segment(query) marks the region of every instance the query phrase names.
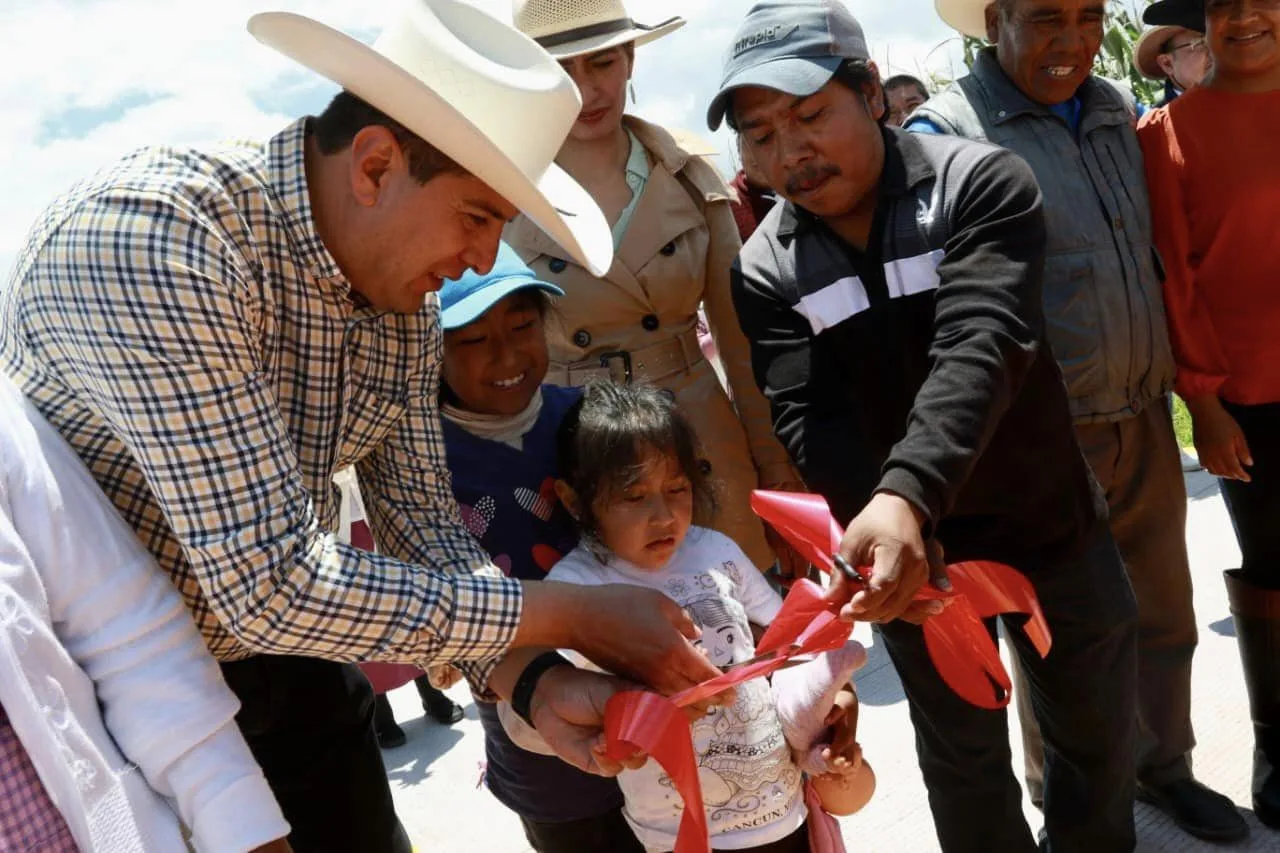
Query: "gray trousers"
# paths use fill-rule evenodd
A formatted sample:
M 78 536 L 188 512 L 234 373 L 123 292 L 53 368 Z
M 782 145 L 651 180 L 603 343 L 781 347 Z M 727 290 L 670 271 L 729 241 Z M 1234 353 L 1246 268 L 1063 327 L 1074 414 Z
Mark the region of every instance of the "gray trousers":
M 1138 606 L 1138 780 L 1157 787 L 1191 775 L 1190 753 L 1195 743 L 1190 716 L 1192 659 L 1198 639 L 1194 614 L 1191 578 L 1185 540 L 1186 494 L 1178 448 L 1168 405 L 1155 401 L 1141 414 L 1119 422 L 1076 426 L 1077 438 L 1108 500 L 1111 530 L 1127 571 Z M 1043 803 L 1043 745 L 1040 730 L 1030 709 L 1025 676 L 1019 671 L 1016 678 L 1015 694 L 1022 725 L 1028 792 L 1037 804 Z

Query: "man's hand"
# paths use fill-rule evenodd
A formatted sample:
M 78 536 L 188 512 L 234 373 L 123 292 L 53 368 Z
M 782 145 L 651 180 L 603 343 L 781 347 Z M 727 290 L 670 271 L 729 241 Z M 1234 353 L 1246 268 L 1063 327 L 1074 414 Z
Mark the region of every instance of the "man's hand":
M 578 651 L 603 669 L 645 685 L 664 695 L 671 695 L 723 674 L 689 641 L 700 637 L 700 632 L 687 613 L 668 597 L 654 590 L 630 585 L 606 585 L 583 589 L 589 596 L 585 610 L 577 621 L 569 647 Z M 719 695 L 701 704 L 700 708 L 733 702 L 732 692 Z
M 620 690 L 639 688 L 619 679 L 566 665 L 552 667 L 539 678 L 529 706 L 530 717 L 539 735 L 564 760 L 581 770 L 603 776 L 615 776 L 625 767 L 634 769 L 644 764 L 648 756 L 638 755 L 621 764 L 610 759 L 605 754 L 606 741 L 603 731 L 605 707 L 612 695 Z
M 1254 465 L 1251 453 L 1243 431 L 1214 394 L 1187 401 L 1189 411 L 1192 416 L 1194 441 L 1201 465 L 1213 475 L 1248 483 L 1252 480 L 1245 468 Z
M 940 546 L 932 554 L 923 540 L 921 530 L 924 516 L 909 502 L 898 495 L 882 492 L 876 494 L 861 513 L 849 524 L 840 546 L 840 554 L 852 567 L 872 566 L 866 589 L 855 592 L 839 572 L 828 597 L 837 601 L 850 600 L 840 615 L 852 621 L 888 622 L 898 618 L 920 621 L 942 612 L 944 604 L 938 601 L 916 603 L 912 600 L 923 584 L 931 579 L 939 589 L 950 590 L 950 583 L 945 574 Z
M 807 576 L 810 565 L 809 561 L 798 552 L 766 522 L 761 522 L 764 526 L 767 542 L 776 555 L 779 566 L 779 576 L 785 580 L 797 580 Z M 805 491 L 805 485 L 797 480 L 777 483 L 765 484 L 760 488 L 771 491 L 800 492 Z
M 574 649 L 607 671 L 649 687 L 668 696 L 722 674 L 690 642 L 701 634 L 686 612 L 670 599 L 655 590 L 631 585 L 581 586 L 549 581 L 523 582 L 524 599 L 520 622 L 512 647 L 517 653 L 509 654 L 489 682 L 501 696 L 530 657 L 526 650 L 541 648 Z M 734 701 L 731 691 L 695 706 L 699 709 Z

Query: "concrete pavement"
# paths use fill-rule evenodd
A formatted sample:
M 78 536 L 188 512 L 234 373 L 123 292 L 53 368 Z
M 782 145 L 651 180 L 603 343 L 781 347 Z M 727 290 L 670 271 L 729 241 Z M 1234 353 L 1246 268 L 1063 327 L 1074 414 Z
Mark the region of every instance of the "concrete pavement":
M 1202 472 L 1187 476 L 1189 503 L 1187 534 L 1193 571 L 1200 640 L 1193 676 L 1193 715 L 1199 743 L 1194 755 L 1197 777 L 1232 798 L 1244 811 L 1253 831 L 1249 842 L 1228 849 L 1244 851 L 1280 851 L 1280 834 L 1259 825 L 1248 809 L 1252 734 L 1245 691 L 1221 571 L 1238 564 L 1239 554 L 1225 509 L 1213 478 Z M 399 812 L 420 853 L 525 853 L 528 849 L 517 819 L 479 785 L 484 739 L 466 687 L 460 684 L 450 692 L 466 709 L 466 720 L 449 729 L 424 720 L 412 686 L 394 692 L 390 698 L 410 741 L 404 746 L 384 753 Z M 913 734 L 900 684 L 883 648 L 876 647 L 869 628 L 860 625 L 856 635 L 871 651 L 869 664 L 856 676 L 861 699 L 860 738 L 866 757 L 877 770 L 879 785 L 875 798 L 861 813 L 841 820 L 850 853 L 928 853 L 939 850 L 916 760 Z M 1193 840 L 1151 807 L 1136 806 L 1140 852 L 1225 850 Z M 1015 714 L 1009 713 L 1016 772 L 1021 775 L 1021 747 Z M 1027 802 L 1024 807 L 1033 830 L 1040 826 L 1039 814 Z

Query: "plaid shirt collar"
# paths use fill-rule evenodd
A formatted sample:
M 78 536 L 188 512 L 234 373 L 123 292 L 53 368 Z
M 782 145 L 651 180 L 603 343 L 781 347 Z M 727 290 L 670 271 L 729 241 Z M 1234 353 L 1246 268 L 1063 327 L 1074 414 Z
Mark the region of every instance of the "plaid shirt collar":
M 351 285 L 317 231 L 307 182 L 306 167 L 306 144 L 310 131 L 310 118 L 302 118 L 292 123 L 269 141 L 267 148 L 267 180 L 272 194 L 280 207 L 279 212 L 292 245 L 292 254 L 296 261 L 318 280 L 330 283 L 346 295 L 351 293 Z

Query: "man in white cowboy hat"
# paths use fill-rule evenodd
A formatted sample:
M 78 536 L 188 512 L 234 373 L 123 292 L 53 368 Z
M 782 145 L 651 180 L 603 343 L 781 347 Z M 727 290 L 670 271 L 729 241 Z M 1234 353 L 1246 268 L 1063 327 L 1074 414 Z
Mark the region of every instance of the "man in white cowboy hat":
M 994 143 L 1022 155 L 1035 173 L 1043 193 L 1048 239 L 1043 298 L 1048 337 L 1068 390 L 1077 439 L 1107 499 L 1111 526 L 1138 602 L 1139 626 L 1137 796 L 1167 812 L 1187 832 L 1205 840 L 1234 841 L 1247 835 L 1247 826 L 1229 799 L 1198 783 L 1192 775 L 1191 668 L 1197 637 L 1185 536 L 1186 496 L 1169 403 L 1175 369 L 1165 321 L 1160 262 L 1155 252 L 1143 159 L 1136 135 L 1132 97 L 1091 72 L 1106 28 L 1106 0 L 936 0 L 942 19 L 964 34 L 993 42 L 976 56 L 970 74 L 919 108 L 907 128 L 920 132 L 953 134 Z M 1028 783 L 1033 801 L 1047 803 L 1040 770 L 1046 755 L 1022 677 L 1019 682 Z
M 573 647 L 610 668 L 669 692 L 718 674 L 687 640 L 695 628 L 669 599 L 640 591 L 517 582 L 503 577 L 467 532 L 449 489 L 437 407 L 441 341 L 433 290 L 469 269 L 489 270 L 503 226 L 521 210 L 593 272 L 610 266 L 610 228 L 585 192 L 551 162 L 580 109 L 580 97 L 558 64 L 526 36 L 458 0 L 414 0 L 372 47 L 298 15 L 256 15 L 249 28 L 257 38 L 344 87 L 322 115 L 300 119 L 264 144 L 207 150 L 144 149 L 74 188 L 40 217 L 0 298 L 0 367 L 65 437 L 179 589 L 242 707 L 237 720 L 292 826 L 291 842 L 298 851 L 407 851 L 373 733 L 370 686 L 349 661 L 456 662 L 476 691 L 502 694 L 578 767 L 617 772 L 598 750 L 602 709 L 619 683 L 577 670 L 539 648 Z M 358 468 L 379 555 L 342 545 L 335 534 L 340 508 L 332 474 L 352 463 Z
M 840 0 L 766 0 L 753 6 L 737 35 L 708 118 L 713 129 L 726 116 L 783 202 L 767 214 L 738 257 L 733 296 L 777 430 L 809 487 L 823 494 L 846 529 L 840 550 L 851 565 L 870 567 L 868 584 L 851 601 L 855 618 L 875 622 L 904 685 L 939 842 L 946 853 L 1029 853 L 1036 849 L 1009 756 L 1007 714 L 969 705 L 947 686 L 930 660 L 920 622 L 935 612 L 912 599 L 927 582 L 946 590 L 945 560 L 996 559 L 1019 569 L 1034 587 L 1053 634 L 1053 652 L 1041 659 L 1013 622 L 1008 634 L 1013 655 L 1032 672 L 1036 708 L 1057 760 L 1049 766 L 1051 849 L 1111 853 L 1132 850 L 1136 616 L 1132 593 L 1104 518 L 1102 500 L 1077 447 L 1061 377 L 1045 340 L 1040 301 L 1045 231 L 1039 191 L 1027 164 L 1008 151 L 955 138 L 925 137 L 881 125 L 885 97 L 861 29 Z
M 1166 106 L 1188 89 L 1201 83 L 1209 71 L 1211 59 L 1204 33 L 1205 22 L 1202 4 L 1190 0 L 1161 0 L 1147 7 L 1143 12 L 1143 21 L 1148 24 L 1134 48 L 1134 66 L 1146 78 L 1165 82 L 1164 93 L 1156 107 Z

